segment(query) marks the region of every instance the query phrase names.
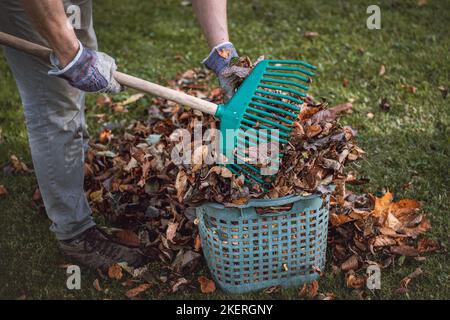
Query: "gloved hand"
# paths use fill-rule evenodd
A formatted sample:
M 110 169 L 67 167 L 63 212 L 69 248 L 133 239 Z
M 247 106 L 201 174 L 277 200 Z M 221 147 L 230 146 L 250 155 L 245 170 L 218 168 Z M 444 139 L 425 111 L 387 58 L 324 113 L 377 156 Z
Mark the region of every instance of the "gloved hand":
M 53 54 L 50 55 L 50 60 L 53 67 L 47 74 L 57 76 L 66 80 L 74 87 L 86 92 L 100 92 L 117 93 L 121 91 L 121 85 L 114 79 L 113 75 L 117 68 L 117 67 L 113 58 L 104 53 L 98 52 L 92 49 L 84 47 L 80 41 L 80 47 L 78 52 L 74 59 L 66 66 L 61 70 L 58 58 Z
M 228 42 L 225 42 L 213 48 L 207 58 L 202 63 L 209 69 L 214 71 L 218 77 L 220 86 L 224 90 L 225 96 L 224 98 L 227 102 L 234 94 L 238 80 L 246 77 L 252 69 L 232 65 L 232 60 L 239 57 L 232 43 Z

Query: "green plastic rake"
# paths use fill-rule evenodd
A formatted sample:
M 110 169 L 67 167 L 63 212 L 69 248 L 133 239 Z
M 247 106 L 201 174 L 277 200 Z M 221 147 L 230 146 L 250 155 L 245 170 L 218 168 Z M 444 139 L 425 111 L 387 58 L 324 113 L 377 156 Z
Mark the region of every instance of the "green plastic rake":
M 257 64 L 229 102 L 223 105 L 219 105 L 215 114 L 221 121 L 220 126 L 222 137 L 226 137 L 223 142 L 223 153 L 226 154 L 228 161 L 227 166 L 234 174 L 241 174 L 263 186 L 268 185 L 272 177 L 263 175 L 261 171 L 261 163 L 257 163 L 258 159 L 251 155 L 252 149 L 258 149 L 260 143 L 266 144 L 268 149 L 271 143 L 276 143 L 279 151 L 283 145 L 288 143 L 294 121 L 298 116 L 300 109 L 299 105 L 303 104 L 302 98 L 306 97 L 305 91 L 310 88 L 306 85 L 314 74 L 311 70 L 316 70 L 314 66 L 303 61 L 289 60 L 263 60 Z M 278 153 L 270 160 L 277 163 L 283 155 Z M 229 135 L 234 129 L 234 135 Z M 229 145 L 234 146 L 231 151 Z
M 270 143 L 277 142 L 280 149 L 283 144 L 288 143 L 292 125 L 300 110 L 299 105 L 303 103 L 302 98 L 306 96 L 301 90 L 309 90 L 307 85 L 314 74 L 315 67 L 302 61 L 286 60 L 264 60 L 258 63 L 228 103 L 219 105 L 126 74 L 119 72 L 114 73 L 115 79 L 124 86 L 128 87 L 173 101 L 211 115 L 215 116 L 221 120 L 220 129 L 222 136 L 222 153 L 226 155 L 228 168 L 236 174 L 243 174 L 247 181 L 253 181 L 264 186 L 269 182 L 262 173 L 260 165 L 249 156 L 253 147 L 257 147 L 259 143 Z M 51 50 L 40 45 L 0 32 L 0 44 L 28 53 L 48 61 Z M 279 155 L 278 159 L 283 156 Z

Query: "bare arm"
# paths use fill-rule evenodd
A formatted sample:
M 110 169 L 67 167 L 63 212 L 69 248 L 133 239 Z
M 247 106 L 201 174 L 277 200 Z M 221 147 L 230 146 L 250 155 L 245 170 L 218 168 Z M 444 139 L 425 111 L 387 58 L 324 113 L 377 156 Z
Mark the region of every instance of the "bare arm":
M 37 31 L 47 40 L 60 62 L 62 67 L 66 66 L 76 55 L 79 49 L 79 43 L 74 31 L 67 19 L 63 4 L 61 0 L 21 0 L 22 5 L 27 14 L 30 18 Z
M 193 0 L 192 2 L 194 11 L 202 28 L 210 49 L 211 49 L 219 44 L 230 41 L 229 40 L 227 22 L 227 13 L 226 9 L 227 5 L 227 0 Z

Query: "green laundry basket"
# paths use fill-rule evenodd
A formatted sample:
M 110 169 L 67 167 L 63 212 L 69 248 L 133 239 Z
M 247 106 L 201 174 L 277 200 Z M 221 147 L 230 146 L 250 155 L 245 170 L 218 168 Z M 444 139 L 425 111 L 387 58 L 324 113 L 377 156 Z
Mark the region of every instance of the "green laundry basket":
M 220 204 L 208 203 L 201 206 L 196 209 L 203 252 L 209 268 L 217 284 L 225 291 L 231 293 L 243 293 L 257 290 L 277 285 L 286 286 L 297 286 L 303 283 L 313 281 L 319 277 L 317 270 L 324 270 L 327 239 L 329 208 L 329 196 L 317 195 L 305 196 L 289 196 L 281 198 L 268 200 L 251 200 L 248 204 L 233 208 L 227 208 Z

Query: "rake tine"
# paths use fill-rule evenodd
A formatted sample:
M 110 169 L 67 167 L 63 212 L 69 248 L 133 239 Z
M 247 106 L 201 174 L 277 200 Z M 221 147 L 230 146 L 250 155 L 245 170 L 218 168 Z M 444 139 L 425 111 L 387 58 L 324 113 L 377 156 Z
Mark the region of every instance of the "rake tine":
M 289 124 L 293 124 L 293 121 L 283 117 L 276 114 L 267 112 L 262 110 L 251 107 L 248 107 L 247 110 L 254 111 L 252 112 L 258 113 L 267 117 L 274 118 L 272 119 L 277 119 L 285 123 Z
M 232 165 L 235 169 L 236 167 L 239 168 L 234 170 L 237 170 L 239 172 L 241 171 L 245 173 L 246 176 L 248 176 L 257 182 L 261 184 L 266 184 L 267 186 L 267 183 L 258 177 L 254 176 L 253 174 L 241 167 L 235 164 Z
M 286 99 L 294 102 L 299 104 L 303 104 L 303 101 L 288 95 L 282 94 L 277 93 L 258 89 L 258 90 L 255 91 L 255 93 L 259 93 L 261 94 L 268 95 L 281 98 L 282 99 Z
M 252 98 L 264 101 L 275 104 L 282 105 L 292 110 L 296 111 L 300 111 L 300 108 L 298 107 L 285 102 L 268 98 L 260 96 L 255 96 Z M 295 114 L 294 117 L 296 117 Z
M 248 113 L 246 113 L 245 116 L 258 121 L 266 123 L 278 128 L 283 129 L 287 131 L 290 131 L 290 128 L 288 127 L 271 120 L 266 119 L 262 117 Z
M 249 137 L 248 138 L 253 140 L 257 142 L 260 141 L 264 143 L 267 143 L 267 141 L 265 137 L 258 136 L 253 134 L 254 133 L 248 133 L 241 130 L 241 131 L 238 132 L 238 135 L 245 137 Z
M 246 125 L 242 125 L 242 128 L 246 129 L 244 133 L 246 134 L 250 132 L 254 132 L 265 137 L 266 138 L 270 137 L 271 139 L 279 141 L 281 143 L 285 143 L 285 144 L 289 143 L 288 141 L 282 138 L 267 134 L 267 133 L 260 130 L 257 130 Z
M 264 81 L 276 83 L 278 83 L 295 86 L 302 89 L 307 90 L 309 89 L 309 87 L 298 83 L 297 82 L 284 80 L 269 78 L 264 77 L 260 80 Z
M 299 68 L 294 67 L 278 66 L 268 66 L 267 69 L 272 70 L 289 71 L 295 71 L 300 72 L 309 76 L 314 76 L 315 74 L 315 73 L 310 71 Z
M 244 147 L 247 147 L 246 143 L 247 144 L 249 145 L 247 146 L 253 147 L 257 147 L 258 145 L 250 141 L 245 139 L 245 138 L 239 136 L 235 138 L 240 142 L 244 144 Z
M 285 87 L 276 86 L 267 84 L 260 84 L 259 86 L 264 88 L 277 90 L 289 92 L 297 95 L 302 97 L 306 97 L 306 94 L 304 93 L 291 88 Z M 302 103 L 300 104 L 304 104 L 302 100 L 298 100 Z
M 295 60 L 270 60 L 267 62 L 271 63 L 288 64 L 302 65 L 302 66 L 315 70 L 318 68 L 315 66 L 310 64 L 303 61 Z
M 275 107 L 262 103 L 255 101 L 250 102 L 250 105 L 257 106 L 258 106 L 262 108 L 274 111 L 274 112 L 281 113 L 287 116 L 295 118 L 298 116 L 296 115 L 291 112 Z
M 289 134 L 292 129 L 290 127 L 287 131 L 287 133 L 280 130 L 278 134 L 283 137 L 288 138 L 289 138 Z M 248 124 L 252 126 L 256 126 L 256 121 L 251 121 L 253 120 L 243 118 L 242 121 L 243 122 Z M 263 129 L 265 129 L 269 131 L 273 131 L 271 130 L 275 129 L 262 124 L 259 124 L 259 127 Z
M 267 76 L 283 77 L 288 78 L 292 78 L 300 80 L 305 82 L 308 83 L 310 82 L 310 79 L 303 76 L 297 75 L 298 74 L 293 74 L 277 72 L 265 72 L 264 75 Z

